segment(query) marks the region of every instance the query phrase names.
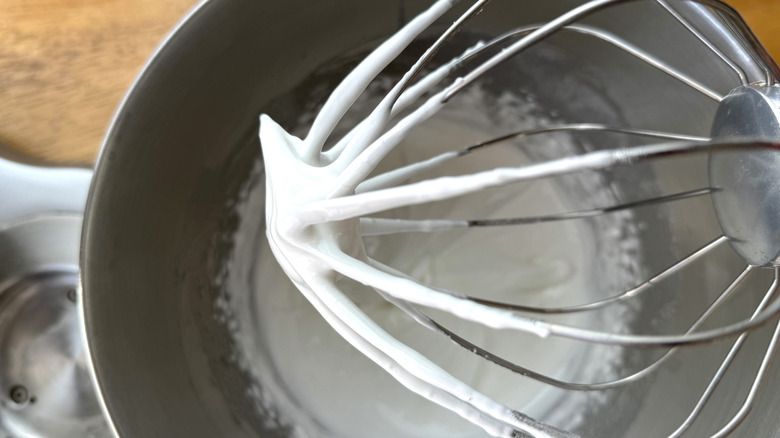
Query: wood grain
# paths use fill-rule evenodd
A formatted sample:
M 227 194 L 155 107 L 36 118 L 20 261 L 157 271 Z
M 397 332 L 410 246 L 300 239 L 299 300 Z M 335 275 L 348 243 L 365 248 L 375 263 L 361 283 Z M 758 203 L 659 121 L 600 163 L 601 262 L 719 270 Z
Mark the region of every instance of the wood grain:
M 154 49 L 170 30 L 199 0 L 0 0 L 0 139 L 0 144 L 37 158 L 63 163 L 89 163 L 93 161 L 112 116 L 123 95 Z M 780 54 L 780 0 L 731 0 L 731 4 L 744 15 L 771 53 Z
M 780 56 L 780 0 L 727 0 L 726 2 L 735 8 L 742 15 L 769 52 L 777 61 Z
M 3 37 L 0 46 L 0 143 L 34 156 L 59 162 L 88 163 L 93 161 L 105 131 L 121 98 L 149 56 L 167 33 L 198 0 L 0 0 L 0 33 Z

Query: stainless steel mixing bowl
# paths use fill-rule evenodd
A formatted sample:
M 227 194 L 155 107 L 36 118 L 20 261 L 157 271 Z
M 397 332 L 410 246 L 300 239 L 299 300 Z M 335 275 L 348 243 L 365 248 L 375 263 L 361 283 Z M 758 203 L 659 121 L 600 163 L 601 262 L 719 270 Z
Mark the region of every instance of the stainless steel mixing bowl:
M 319 1 L 211 0 L 199 6 L 162 46 L 129 92 L 108 133 L 93 180 L 83 233 L 81 268 L 84 321 L 97 383 L 115 430 L 122 437 L 286 437 L 289 431 L 275 426 L 246 390 L 256 383 L 252 375 L 237 365 L 230 325 L 218 316 L 227 294 L 223 287 L 227 261 L 238 254 L 232 237 L 241 219 L 235 211 L 248 187 L 257 183 L 256 164 L 261 160 L 257 134 L 259 113 L 267 112 L 284 125 L 294 125 L 310 99 L 321 102 L 329 85 L 334 85 L 354 57 L 396 30 L 401 22 L 429 3 L 424 0 L 369 2 L 359 0 Z M 555 48 L 540 44 L 490 81 L 533 99 L 550 117 L 571 122 L 598 122 L 707 136 L 717 103 L 598 41 L 575 35 L 554 36 Z M 633 389 L 611 393 L 612 405 L 585 414 L 587 421 L 574 430 L 586 436 L 659 436 L 674 430 L 703 389 L 726 346 L 722 343 L 685 350 L 657 375 Z M 711 52 L 653 1 L 635 1 L 601 12 L 586 21 L 619 34 L 723 94 L 738 85 L 733 71 L 713 57 Z M 637 255 L 645 278 L 699 246 L 719 231 L 707 199 L 680 206 L 636 212 L 643 244 Z M 636 331 L 683 327 L 708 298 L 721 291 L 740 260 L 731 254 L 715 253 L 705 263 L 658 289 L 669 292 L 643 303 L 646 323 L 633 327 Z M 617 199 L 707 185 L 706 156 L 606 174 Z M 744 360 L 736 361 L 722 391 L 704 412 L 691 434 L 696 437 L 716 428 L 740 403 L 766 341 L 765 328 L 751 337 Z M 495 1 L 470 25 L 471 33 L 495 32 L 524 24 L 547 21 L 577 2 Z M 762 80 L 765 75 L 734 35 L 734 28 L 707 8 L 682 3 L 677 8 L 726 53 L 745 68 L 749 80 Z M 775 367 L 752 413 L 736 434 L 748 437 L 777 435 L 780 375 Z M 627 139 L 584 138 L 582 148 L 611 147 Z M 594 265 L 594 279 L 609 282 L 609 266 Z M 734 304 L 722 319 L 742 315 L 747 305 Z M 625 354 L 642 361 L 646 351 Z M 257 260 L 240 261 L 248 267 Z

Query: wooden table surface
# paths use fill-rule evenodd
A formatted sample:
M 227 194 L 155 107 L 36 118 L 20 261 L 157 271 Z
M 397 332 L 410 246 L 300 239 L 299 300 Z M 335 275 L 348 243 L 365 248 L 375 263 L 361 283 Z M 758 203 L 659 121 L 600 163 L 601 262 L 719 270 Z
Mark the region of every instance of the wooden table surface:
M 0 128 L 0 145 L 6 149 L 53 162 L 79 164 L 92 163 L 111 118 L 125 92 L 157 45 L 170 30 L 200 0 L 0 0 Z M 771 53 L 780 56 L 780 0 L 731 0 L 731 4 L 740 11 Z

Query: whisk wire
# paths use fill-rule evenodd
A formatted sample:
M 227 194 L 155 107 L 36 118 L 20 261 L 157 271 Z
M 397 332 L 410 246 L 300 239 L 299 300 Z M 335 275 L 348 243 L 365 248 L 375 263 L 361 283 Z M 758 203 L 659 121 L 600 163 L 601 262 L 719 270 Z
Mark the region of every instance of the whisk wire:
M 612 389 L 635 382 L 651 374 L 676 352 L 680 347 L 672 347 L 661 356 L 635 373 L 610 381 L 595 383 L 580 383 L 563 381 L 533 370 L 503 358 L 469 341 L 450 330 L 414 307 L 403 301 L 399 301 L 387 294 L 381 292 L 383 297 L 403 310 L 419 323 L 428 328 L 443 334 L 456 344 L 481 357 L 513 372 L 562 389 L 581 391 L 594 391 Z M 685 333 L 689 334 L 695 331 L 727 301 L 752 271 L 753 267 L 747 266 L 738 276 L 705 310 L 694 322 Z M 371 265 L 388 273 L 409 278 L 407 275 L 371 258 Z M 777 287 L 776 278 L 756 311 L 762 310 L 775 292 Z M 719 380 L 722 375 L 717 375 L 712 381 Z M 747 335 L 743 334 L 740 339 Z
M 393 107 L 399 98 L 412 82 L 430 62 L 442 47 L 472 18 L 482 10 L 482 8 L 492 0 L 478 0 L 449 27 L 417 60 L 413 65 L 367 117 L 356 133 L 349 141 L 333 165 L 339 166 L 342 162 L 351 163 L 341 173 L 347 175 L 353 172 L 354 160 L 380 136 L 390 119 Z M 334 197 L 355 189 L 348 182 L 337 183 L 336 190 L 335 188 L 328 197 Z M 363 179 L 359 176 L 354 176 L 355 179 Z M 398 135 L 404 135 L 402 130 Z M 343 177 L 339 180 L 349 178 Z
M 600 216 L 606 214 L 645 207 L 711 194 L 715 190 L 710 188 L 703 188 L 652 198 L 605 207 L 558 214 L 530 217 L 511 218 L 501 219 L 491 219 L 471 220 L 467 221 L 469 226 L 483 227 L 520 225 L 551 222 L 574 219 L 588 218 Z
M 618 36 L 598 28 L 582 24 L 570 24 L 556 29 L 556 32 L 569 31 L 596 38 L 611 45 L 657 69 L 697 91 L 718 102 L 722 101 L 723 95 L 709 88 L 700 82 L 683 73 L 671 66 Z M 535 25 L 516 28 L 488 42 L 478 52 L 483 51 L 493 46 L 516 37 L 524 37 L 540 29 L 543 26 Z
M 648 347 L 653 346 L 665 346 L 670 347 L 675 346 L 701 344 L 743 333 L 759 327 L 780 315 L 780 300 L 774 300 L 771 304 L 752 319 L 741 321 L 709 330 L 681 335 L 666 335 L 652 336 L 617 334 L 612 334 L 581 329 L 568 326 L 543 323 L 538 324 L 549 330 L 549 334 L 588 342 L 601 343 L 611 345 L 628 345 Z
M 360 310 L 336 288 L 326 282 L 319 282 L 307 297 L 331 326 L 335 329 L 362 353 L 378 364 L 406 386 L 425 393 L 431 400 L 484 427 L 488 432 L 501 436 L 507 436 L 516 428 L 520 430 L 533 430 L 530 425 L 517 423 L 511 410 L 482 395 L 474 395 L 467 386 L 415 351 L 391 337 L 384 336 L 381 328 Z M 359 316 L 356 320 L 348 315 Z
M 522 51 L 555 33 L 559 30 L 591 14 L 608 7 L 633 0 L 593 0 L 574 8 L 541 26 L 479 66 L 474 69 L 464 76 L 462 80 L 455 82 L 448 90 L 444 97 L 445 102 L 489 71 Z M 717 0 L 690 0 L 708 6 L 733 16 L 739 17 L 734 10 Z
M 601 150 L 524 166 L 499 168 L 462 176 L 442 177 L 436 180 L 430 180 L 369 192 L 315 201 L 299 207 L 298 214 L 302 224 L 307 225 L 344 220 L 401 207 L 453 198 L 493 187 L 584 171 L 599 170 L 672 156 L 681 156 L 709 152 L 754 149 L 780 149 L 780 143 L 769 141 L 763 138 L 749 139 L 740 138 L 732 140 L 727 139 L 708 142 L 683 142 L 663 143 L 618 149 Z M 442 181 L 447 181 L 448 190 L 439 189 Z
M 748 85 L 748 80 L 745 71 L 731 59 L 727 56 L 705 36 L 692 24 L 686 19 L 673 7 L 665 0 L 655 0 L 684 27 L 702 43 L 723 62 L 737 74 L 741 85 Z
M 747 332 L 742 334 L 737 338 L 703 393 L 700 397 L 692 411 L 679 427 L 670 435 L 670 438 L 678 438 L 691 426 L 711 396 L 740 350 L 750 333 Z M 751 320 L 757 317 L 760 313 L 769 303 L 776 292 L 778 284 L 778 270 L 775 268 L 775 277 L 771 286 L 751 316 Z M 766 353 L 751 387 L 758 386 L 763 378 L 764 370 L 768 361 Z M 746 403 L 752 404 L 754 397 L 752 388 L 746 399 Z M 767 351 L 771 359 L 772 353 L 769 352 L 775 348 L 776 340 L 773 339 Z M 735 418 L 739 417 L 739 410 L 735 416 Z M 780 330 L 780 324 L 776 330 Z
M 374 51 L 339 84 L 333 92 L 314 121 L 306 138 L 302 150 L 302 157 L 305 162 L 312 164 L 318 164 L 319 155 L 326 140 L 348 109 L 358 98 L 373 79 L 405 48 L 420 34 L 451 8 L 454 4 L 452 0 L 438 0 L 428 9 L 414 18 L 405 27 L 412 31 L 407 33 L 400 33 L 389 39 Z
M 776 300 L 755 318 L 696 333 L 667 335 L 646 335 L 611 333 L 559 324 L 527 317 L 520 315 L 516 312 L 475 303 L 466 297 L 432 288 L 409 278 L 392 275 L 354 258 L 336 248 L 331 248 L 327 262 L 331 269 L 375 289 L 381 290 L 397 299 L 420 305 L 445 311 L 464 319 L 473 321 L 492 328 L 517 330 L 542 337 L 555 336 L 599 344 L 649 347 L 670 347 L 706 343 L 754 329 L 780 314 L 780 300 Z
M 713 435 L 713 438 L 722 438 L 732 433 L 737 426 L 743 422 L 754 405 L 760 388 L 765 380 L 767 372 L 776 353 L 778 345 L 780 342 L 780 320 L 778 322 L 763 357 L 755 378 L 746 398 L 738 411 L 726 425 Z
M 699 189 L 605 207 L 554 214 L 511 218 L 455 220 L 433 219 L 418 220 L 365 217 L 360 217 L 361 230 L 364 236 L 370 236 L 417 232 L 432 232 L 447 231 L 460 228 L 477 227 L 489 227 L 527 225 L 597 217 L 611 213 L 681 200 L 710 194 L 718 189 L 709 188 Z
M 455 71 L 464 60 L 468 58 L 471 54 L 478 51 L 483 44 L 478 43 L 473 47 L 469 48 L 459 57 L 454 59 L 449 62 L 442 65 L 428 73 L 405 89 L 400 95 L 395 103 L 392 107 L 390 117 L 391 119 L 407 108 L 421 98 L 426 93 L 430 91 Z M 335 161 L 343 152 L 346 147 L 354 137 L 369 120 L 364 119 L 353 128 L 331 148 L 323 152 L 324 157 L 331 167 L 335 165 Z
M 562 307 L 537 307 L 511 304 L 467 296 L 469 300 L 488 306 L 514 311 L 544 314 L 561 314 L 574 313 L 599 309 L 631 298 L 635 298 L 652 287 L 696 261 L 728 240 L 725 236 L 720 236 L 652 277 L 639 285 L 621 293 L 604 299 L 584 304 Z
M 704 142 L 709 141 L 710 137 L 705 137 L 658 131 L 618 127 L 601 124 L 585 123 L 568 124 L 539 128 L 518 130 L 504 135 L 485 140 L 458 150 L 445 152 L 425 160 L 400 167 L 369 178 L 358 185 L 355 192 L 361 193 L 390 187 L 410 179 L 424 172 L 435 168 L 452 159 L 459 158 L 487 148 L 497 146 L 509 140 L 520 140 L 528 137 L 561 132 L 603 132 L 625 134 L 643 137 L 671 140 L 692 141 Z

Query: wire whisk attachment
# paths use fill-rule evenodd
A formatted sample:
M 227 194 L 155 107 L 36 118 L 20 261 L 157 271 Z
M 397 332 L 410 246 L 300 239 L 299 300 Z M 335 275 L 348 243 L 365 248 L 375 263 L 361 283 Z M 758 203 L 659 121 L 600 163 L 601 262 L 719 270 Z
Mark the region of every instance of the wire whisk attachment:
M 567 433 L 535 421 L 473 389 L 431 361 L 423 351 L 415 351 L 391 336 L 339 288 L 338 279 L 345 276 L 373 290 L 416 322 L 498 366 L 558 388 L 574 391 L 603 391 L 635 382 L 654 372 L 681 347 L 735 337 L 734 344 L 686 420 L 668 436 L 682 436 L 697 417 L 752 330 L 780 315 L 780 300 L 775 299 L 780 261 L 780 195 L 774 184 L 780 138 L 777 68 L 733 10 L 717 0 L 698 0 L 743 33 L 746 52 L 766 75 L 760 82 L 750 81 L 748 73 L 666 1 L 656 1 L 709 52 L 735 73 L 733 88 L 724 93 L 677 69 L 620 36 L 578 21 L 601 10 L 637 0 L 591 0 L 541 25 L 521 27 L 475 46 L 435 68 L 429 68 L 440 49 L 491 1 L 476 1 L 445 30 L 365 118 L 341 138 L 332 138 L 335 127 L 369 85 L 411 43 L 457 4 L 453 0 L 438 0 L 374 50 L 333 91 L 302 140 L 290 134 L 265 114 L 260 117 L 260 137 L 266 169 L 267 195 L 266 207 L 267 233 L 271 248 L 284 271 L 328 323 L 347 341 L 413 391 L 475 423 L 493 436 L 563 436 Z M 544 223 L 577 220 L 710 196 L 723 234 L 630 289 L 596 301 L 553 307 L 503 302 L 434 287 L 369 256 L 364 243 L 365 236 L 405 233 L 435 233 L 463 229 L 527 226 Z M 605 43 L 713 101 L 717 106 L 711 137 L 597 123 L 570 123 L 514 131 L 378 174 L 376 166 L 416 128 L 424 124 L 464 90 L 504 62 L 558 33 L 570 33 Z M 449 218 L 405 219 L 375 216 L 394 209 L 454 199 L 493 188 L 587 172 L 625 168 L 666 158 L 710 154 L 709 186 L 640 200 L 561 213 L 501 218 L 453 219 Z M 675 334 L 612 333 L 556 322 L 547 317 L 592 312 L 638 299 L 654 287 L 717 249 L 729 245 L 745 260 L 745 268 L 684 332 Z M 640 370 L 613 380 L 587 383 L 566 381 L 526 368 L 459 335 L 431 315 L 430 308 L 496 330 L 509 330 L 544 338 L 560 337 L 587 343 L 639 347 L 664 347 L 666 352 Z M 587 152 L 519 166 L 498 167 L 467 174 L 425 179 L 426 173 L 504 142 L 559 133 L 575 135 L 587 132 L 653 139 L 656 143 Z M 713 328 L 703 328 L 708 319 L 734 294 L 751 274 L 762 267 L 774 270 L 774 279 L 749 318 Z M 769 367 L 780 333 L 778 325 L 762 359 L 748 395 L 735 415 L 712 436 L 727 436 L 747 415 Z

